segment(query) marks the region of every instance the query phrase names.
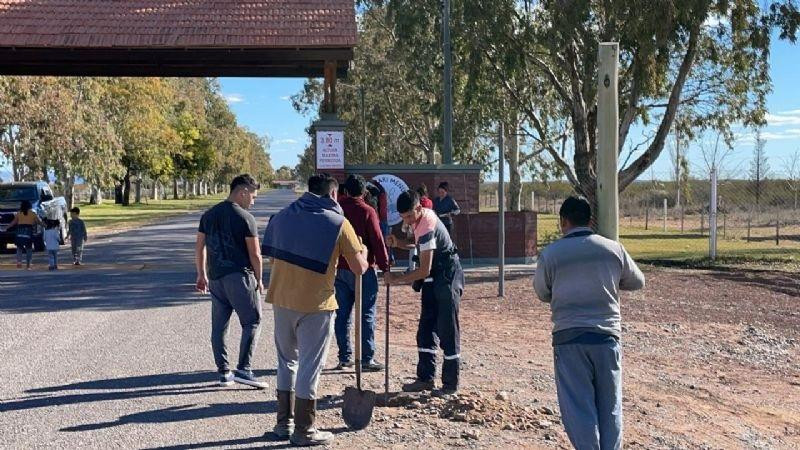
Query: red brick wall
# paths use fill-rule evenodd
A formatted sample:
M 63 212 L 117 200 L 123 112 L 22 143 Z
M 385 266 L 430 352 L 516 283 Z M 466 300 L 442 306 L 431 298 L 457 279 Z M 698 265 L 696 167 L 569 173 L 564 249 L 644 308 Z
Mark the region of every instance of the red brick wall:
M 478 172 L 472 171 L 454 174 L 450 172 L 442 173 L 429 171 L 393 173 L 390 169 L 383 171 L 353 171 L 362 175 L 368 180 L 377 175 L 389 173 L 400 178 L 408 185 L 410 189 L 416 189 L 421 183 L 425 183 L 428 189 L 429 195 L 432 199 L 437 195 L 436 190 L 440 182 L 447 181 L 450 185 L 450 194 L 456 201 L 461 209 L 462 213 L 472 212 L 477 213 L 479 209 L 479 186 L 480 180 Z
M 454 238 L 460 250 L 461 258 L 466 259 L 471 257 L 478 258 L 498 258 L 498 242 L 499 214 L 492 212 L 474 214 L 463 214 L 456 217 L 454 221 Z M 537 217 L 535 212 L 527 211 L 505 213 L 505 257 L 510 258 L 529 258 L 535 256 L 537 252 Z M 472 252 L 470 254 L 470 242 Z

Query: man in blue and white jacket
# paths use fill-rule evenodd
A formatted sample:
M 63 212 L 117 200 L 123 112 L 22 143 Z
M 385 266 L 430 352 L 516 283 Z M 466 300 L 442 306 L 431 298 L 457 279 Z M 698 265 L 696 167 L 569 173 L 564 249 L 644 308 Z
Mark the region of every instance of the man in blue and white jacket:
M 550 303 L 553 326 L 552 338 L 557 394 L 563 422 L 570 440 L 576 449 L 620 449 L 622 444 L 622 414 L 621 325 L 619 290 L 637 290 L 644 287 L 645 277 L 621 244 L 596 234 L 589 228 L 591 209 L 587 199 L 580 197 L 569 197 L 560 208 L 560 224 L 564 236 L 544 249 L 539 256 L 534 282 L 536 293 L 542 301 Z

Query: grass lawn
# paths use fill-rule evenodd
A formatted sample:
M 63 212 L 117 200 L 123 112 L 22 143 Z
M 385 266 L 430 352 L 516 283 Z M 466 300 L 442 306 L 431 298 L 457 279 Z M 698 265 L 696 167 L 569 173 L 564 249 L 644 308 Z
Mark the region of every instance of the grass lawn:
M 638 260 L 652 263 L 702 267 L 711 265 L 708 259 L 708 236 L 670 231 L 643 230 L 644 228 L 620 226 L 620 239 L 630 254 Z M 760 268 L 780 268 L 797 270 L 800 266 L 800 242 L 784 240 L 778 247 L 770 240 L 748 242 L 743 239 L 724 239 L 720 236 L 717 247 L 717 265 L 743 265 Z M 557 216 L 549 214 L 538 214 L 538 238 L 540 247 L 559 237 Z
M 90 233 L 94 233 L 122 228 L 127 228 L 146 223 L 165 217 L 181 214 L 206 208 L 224 199 L 226 194 L 219 194 L 202 197 L 174 200 L 148 200 L 149 203 L 135 204 L 125 207 L 107 200 L 101 205 L 80 204 L 81 217 L 86 223 L 87 228 Z

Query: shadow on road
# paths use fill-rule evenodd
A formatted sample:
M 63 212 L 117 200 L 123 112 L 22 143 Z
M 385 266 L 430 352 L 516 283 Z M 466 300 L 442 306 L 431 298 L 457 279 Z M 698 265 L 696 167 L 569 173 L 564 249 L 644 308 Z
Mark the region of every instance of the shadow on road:
M 184 450 L 207 448 L 226 448 L 243 445 L 256 444 L 255 446 L 245 448 L 260 449 L 282 449 L 295 448 L 289 443 L 287 439 L 280 439 L 271 434 L 271 432 L 268 432 L 263 435 L 244 438 L 208 442 L 193 444 L 185 444 L 179 445 L 149 448 L 144 450 Z M 338 435 L 352 431 L 345 427 L 339 427 L 334 429 L 325 429 L 325 431 L 329 431 L 336 435 Z
M 82 382 L 59 386 L 30 389 L 26 391 L 27 397 L 10 399 L 0 404 L 0 412 L 23 410 L 107 401 L 124 400 L 163 396 L 173 396 L 230 390 L 235 388 L 218 386 L 216 372 L 184 372 Z M 276 370 L 254 371 L 258 377 L 274 376 Z M 78 393 L 67 393 L 73 391 L 84 391 L 87 390 L 96 390 L 104 392 Z M 64 393 L 64 395 L 46 395 L 52 393 Z M 247 386 L 245 390 L 254 390 Z
M 18 294 L 0 295 L 0 312 L 15 314 L 67 311 L 80 309 L 102 311 L 130 310 L 176 306 L 207 301 L 210 297 L 199 295 L 195 292 L 193 274 L 186 272 L 152 272 L 142 271 L 78 272 L 73 271 L 54 274 L 13 272 L 8 276 L 3 275 L 3 284 L 8 286 L 9 290 L 16 290 Z

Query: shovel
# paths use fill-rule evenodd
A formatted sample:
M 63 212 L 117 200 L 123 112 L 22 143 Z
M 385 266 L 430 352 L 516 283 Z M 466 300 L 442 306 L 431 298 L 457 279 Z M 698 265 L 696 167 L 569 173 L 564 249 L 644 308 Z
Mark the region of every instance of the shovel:
M 361 337 L 362 315 L 361 311 L 362 305 L 362 276 L 356 273 L 355 280 L 355 354 L 356 388 L 348 387 L 345 389 L 342 415 L 347 426 L 352 429 L 359 430 L 366 428 L 369 424 L 371 420 L 376 398 L 375 392 L 362 390 L 361 381 L 362 368 L 361 367 Z

